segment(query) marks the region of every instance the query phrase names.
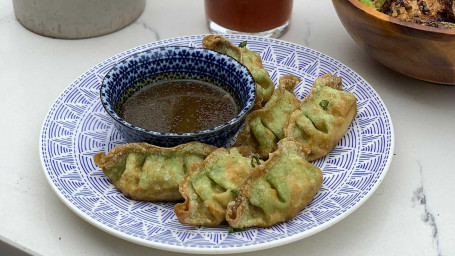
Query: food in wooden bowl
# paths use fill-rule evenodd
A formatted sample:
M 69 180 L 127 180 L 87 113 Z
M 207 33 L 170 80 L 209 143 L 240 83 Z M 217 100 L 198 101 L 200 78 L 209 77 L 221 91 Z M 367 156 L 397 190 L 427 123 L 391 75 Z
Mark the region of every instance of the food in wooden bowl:
M 426 26 L 454 29 L 455 27 L 455 21 L 453 0 L 404 0 L 358 0 L 368 6 L 388 15 L 394 17 L 396 17 L 402 20 Z
M 426 24 L 419 24 L 419 22 L 408 21 L 402 17 L 394 17 L 381 12 L 357 0 L 332 0 L 334 6 L 341 21 L 348 32 L 355 41 L 371 56 L 384 65 L 398 72 L 411 77 L 431 82 L 445 84 L 455 84 L 455 30 L 448 28 L 451 23 L 444 23 L 448 26 L 434 26 L 430 23 Z M 454 12 L 450 10 L 448 13 Z M 424 6 L 422 10 L 425 11 Z

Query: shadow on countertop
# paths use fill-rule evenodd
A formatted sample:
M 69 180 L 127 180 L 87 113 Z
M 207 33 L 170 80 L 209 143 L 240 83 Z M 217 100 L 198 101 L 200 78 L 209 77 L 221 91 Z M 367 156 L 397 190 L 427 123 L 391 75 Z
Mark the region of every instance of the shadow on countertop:
M 0 238 L 0 256 L 28 256 L 32 255 L 8 243 L 3 241 Z

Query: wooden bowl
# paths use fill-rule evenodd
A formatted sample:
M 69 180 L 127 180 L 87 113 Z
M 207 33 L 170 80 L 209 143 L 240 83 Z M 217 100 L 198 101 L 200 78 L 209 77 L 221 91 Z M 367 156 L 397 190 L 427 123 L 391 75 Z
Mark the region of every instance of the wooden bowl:
M 455 30 L 430 27 L 403 21 L 397 18 L 394 18 L 368 7 L 356 0 L 331 0 L 342 23 L 355 42 L 361 46 L 365 51 L 375 59 L 384 65 L 398 72 L 411 77 L 431 82 L 437 83 L 455 85 Z

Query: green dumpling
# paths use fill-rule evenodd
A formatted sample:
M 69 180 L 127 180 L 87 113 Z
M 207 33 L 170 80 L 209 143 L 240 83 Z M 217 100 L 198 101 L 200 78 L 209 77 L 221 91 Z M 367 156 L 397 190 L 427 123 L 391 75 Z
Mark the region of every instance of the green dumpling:
M 305 160 L 304 149 L 301 144 L 287 139 L 282 139 L 278 145 L 278 150 L 271 154 L 269 159 L 261 165 L 254 168 L 250 176 L 239 189 L 239 195 L 232 201 L 228 205 L 226 212 L 226 218 L 231 227 L 237 228 L 256 227 L 268 227 L 277 223 L 286 221 L 294 217 L 305 207 L 311 202 L 322 184 L 323 179 L 321 170 Z
M 328 154 L 345 134 L 349 126 L 355 117 L 357 110 L 356 97 L 351 93 L 347 92 L 342 89 L 342 79 L 329 73 L 316 79 L 311 90 L 296 110 L 292 112 L 284 128 L 285 137 L 302 143 L 306 149 L 310 150 L 307 160 L 312 161 L 324 156 Z
M 225 213 L 227 204 L 236 196 L 238 188 L 249 175 L 252 169 L 251 158 L 243 157 L 236 148 L 231 148 L 227 150 L 223 148 L 219 148 L 212 153 L 205 159 L 203 163 L 193 166 L 192 169 L 184 178 L 180 184 L 180 192 L 185 200 L 185 202 L 177 204 L 173 209 L 179 221 L 183 224 L 194 225 L 215 226 L 220 224 L 225 221 Z
M 228 39 L 223 36 L 219 35 L 210 35 L 203 38 L 202 43 L 204 48 L 210 49 L 227 55 L 235 59 L 246 66 L 251 73 L 257 85 L 256 88 L 257 91 L 256 98 L 257 105 L 256 108 L 259 108 L 268 102 L 275 88 L 275 84 L 273 82 L 270 78 L 267 70 L 263 67 L 261 58 L 259 54 L 244 47 L 238 47 L 232 44 Z
M 107 154 L 99 153 L 95 155 L 94 161 L 110 179 L 116 188 L 126 196 L 134 200 L 153 201 L 174 201 L 182 199 L 178 189 L 179 183 L 192 165 L 203 162 L 206 156 L 216 149 L 216 147 L 196 142 L 192 142 L 171 148 L 165 148 L 152 145 L 145 143 L 133 143 L 121 145 L 114 148 Z
M 266 159 L 270 153 L 277 149 L 276 148 L 278 141 L 284 138 L 284 126 L 292 111 L 300 105 L 300 101 L 293 93 L 295 87 L 300 81 L 300 79 L 291 75 L 286 75 L 282 77 L 281 76 L 278 88 L 274 91 L 270 100 L 262 109 L 256 110 L 247 115 L 245 122 L 245 126 L 238 136 L 234 146 L 246 148 L 251 154 L 258 154 L 262 159 Z

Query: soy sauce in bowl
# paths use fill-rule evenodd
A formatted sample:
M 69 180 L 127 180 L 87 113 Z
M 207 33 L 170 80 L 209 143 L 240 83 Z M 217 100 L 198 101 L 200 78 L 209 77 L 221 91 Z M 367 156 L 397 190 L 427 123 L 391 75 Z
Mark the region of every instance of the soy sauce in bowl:
M 103 107 L 114 122 L 113 137 L 128 143 L 135 142 L 144 142 L 163 147 L 172 147 L 189 142 L 196 141 L 220 147 L 224 147 L 231 142 L 244 123 L 246 115 L 251 111 L 256 101 L 256 83 L 249 70 L 243 65 L 229 56 L 207 49 L 179 46 L 166 46 L 151 49 L 133 54 L 114 65 L 104 78 L 100 90 L 100 98 Z M 137 118 L 145 120 L 144 125 L 128 118 L 124 105 L 131 98 L 141 98 L 132 96 L 150 85 L 152 99 L 156 93 L 155 89 L 163 91 L 161 98 L 155 99 L 145 112 L 137 111 Z M 183 93 L 184 87 L 178 85 L 160 84 L 178 80 L 195 80 L 204 84 L 188 90 L 187 94 Z M 175 103 L 172 99 L 177 95 L 183 96 L 183 103 Z M 205 91 L 211 91 L 218 99 L 212 103 L 213 96 L 206 96 Z M 197 91 L 202 100 L 198 100 L 191 95 Z M 209 102 L 203 109 L 211 111 L 200 110 L 203 101 Z M 167 125 L 173 120 L 177 120 L 175 125 Z M 198 108 L 191 111 L 190 106 Z M 155 125 L 150 128 L 148 124 Z M 175 88 L 166 92 L 171 87 Z
M 126 121 L 136 126 L 152 131 L 164 133 L 190 133 L 209 129 L 223 124 L 231 120 L 238 114 L 240 110 L 238 102 L 232 95 L 220 87 L 204 81 L 188 79 L 179 79 L 177 80 L 166 80 L 147 85 L 129 97 L 120 110 L 120 117 Z

